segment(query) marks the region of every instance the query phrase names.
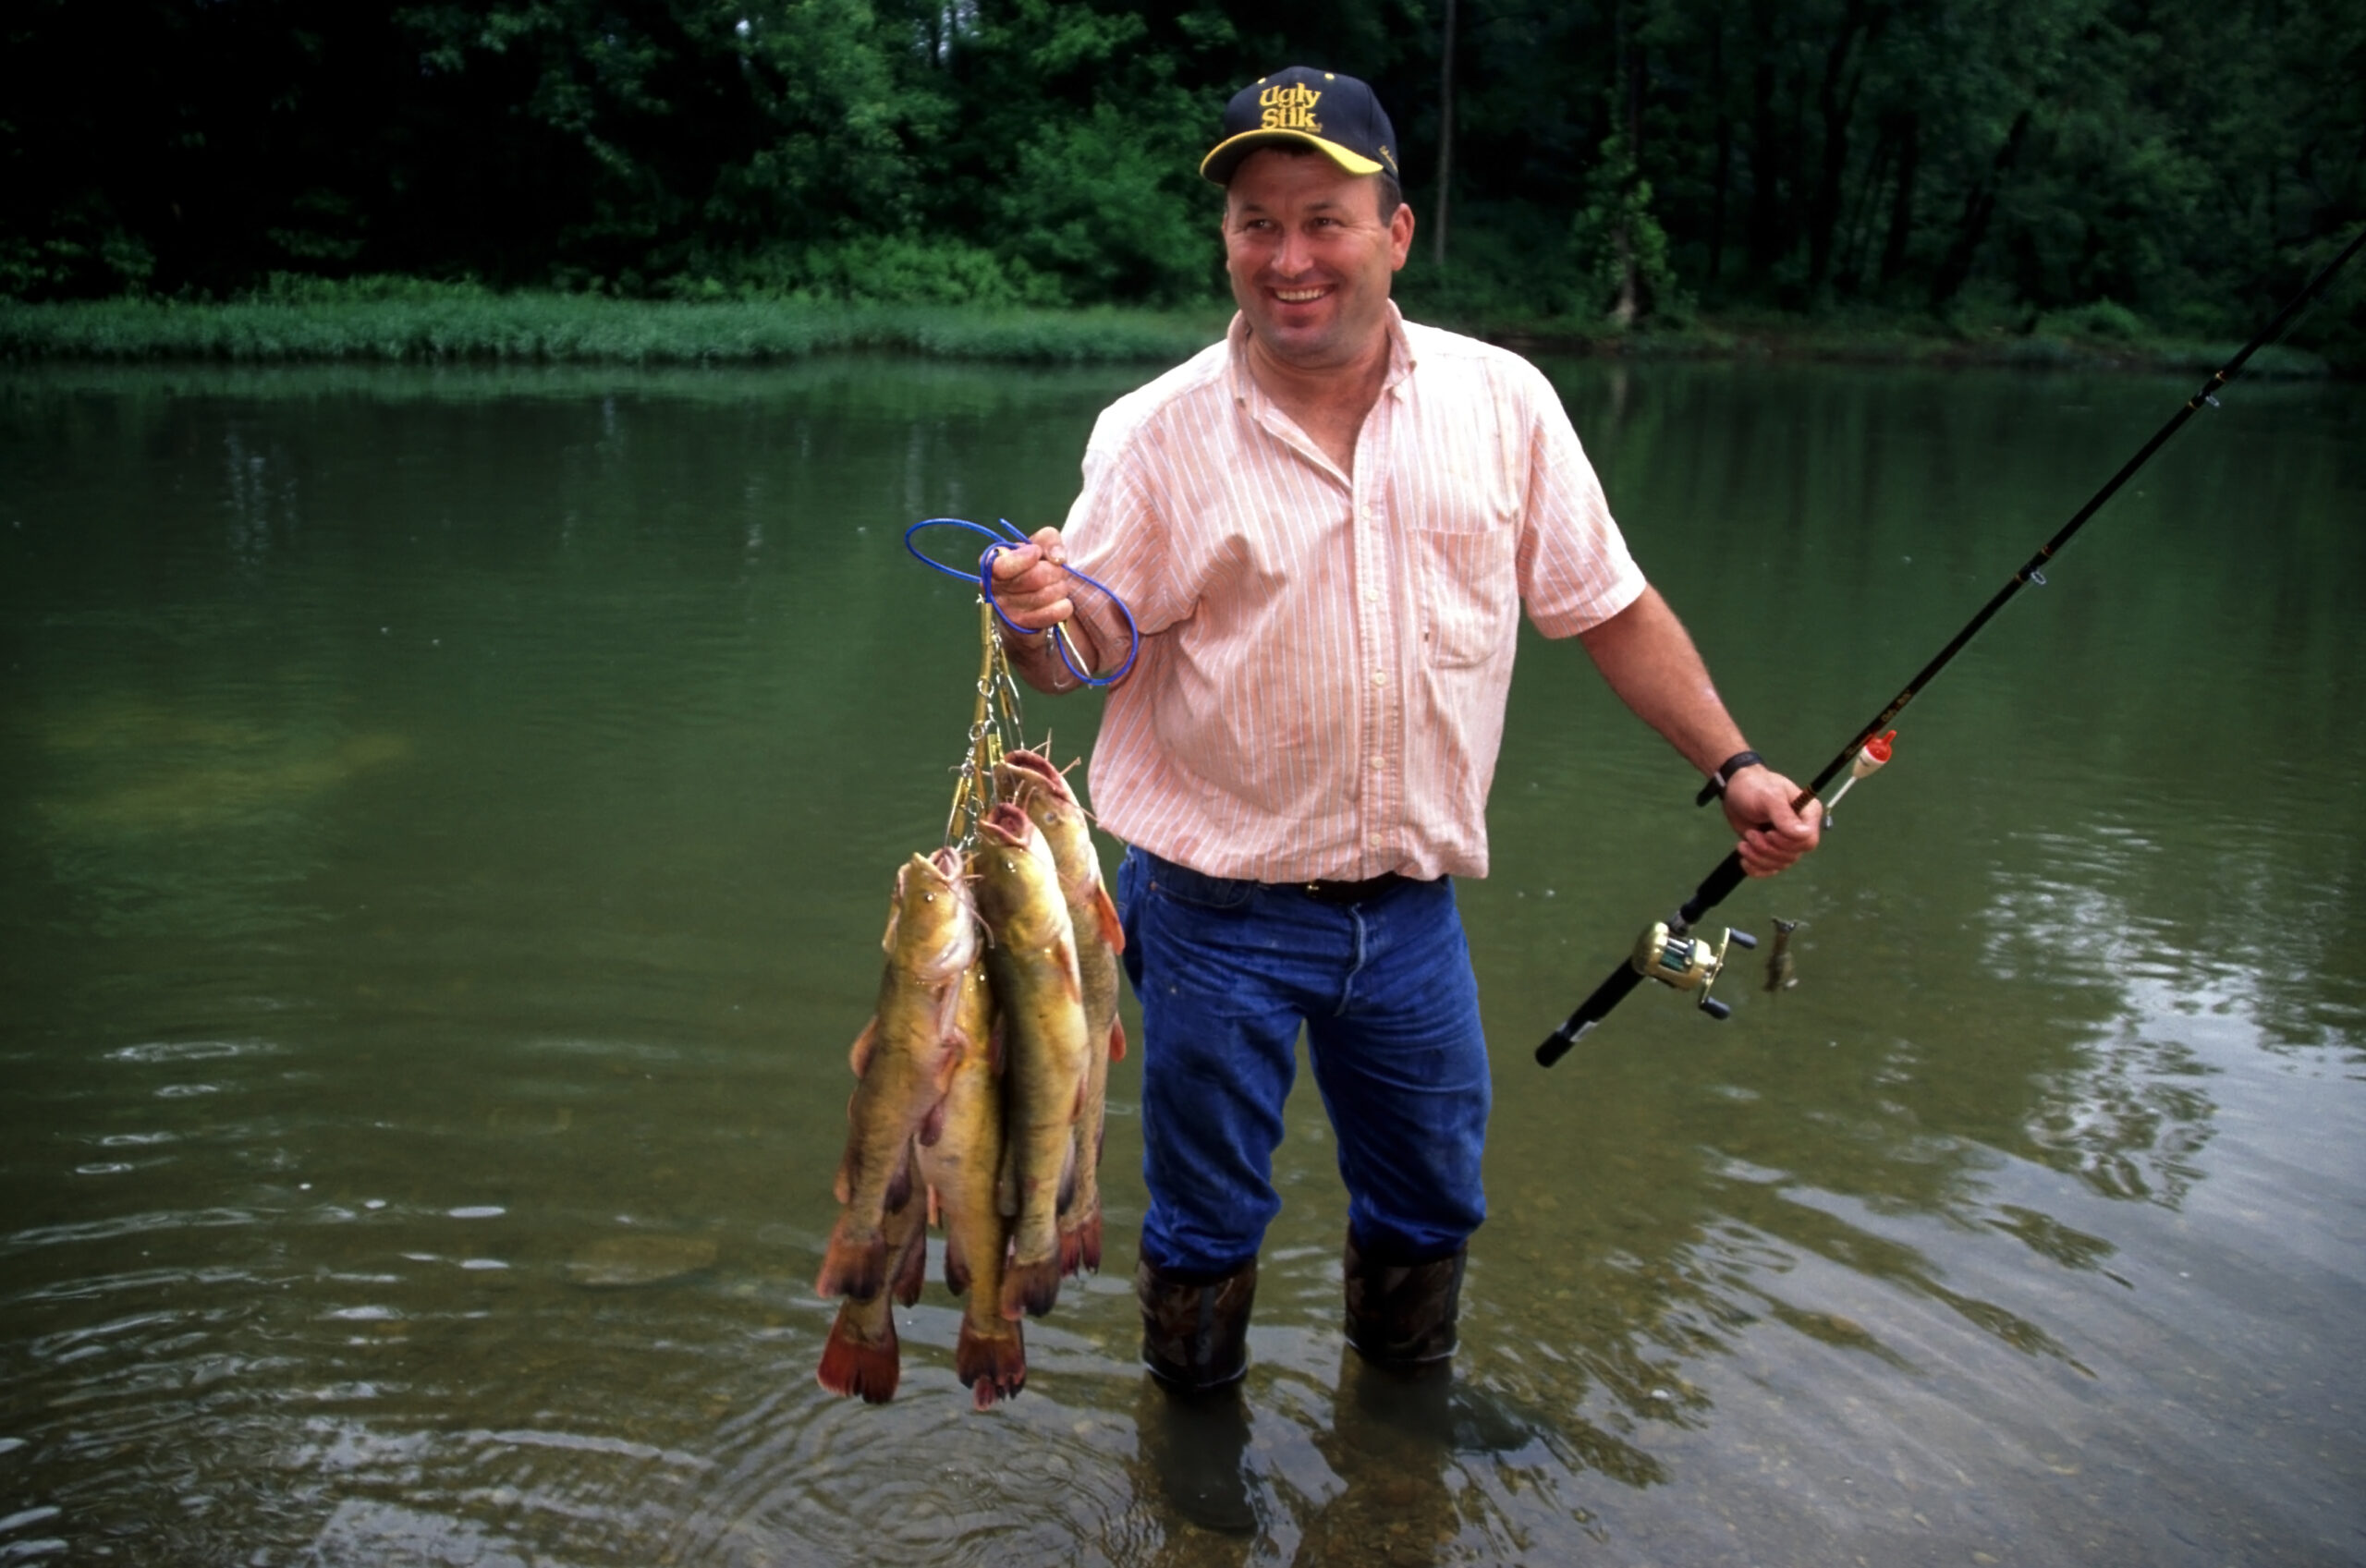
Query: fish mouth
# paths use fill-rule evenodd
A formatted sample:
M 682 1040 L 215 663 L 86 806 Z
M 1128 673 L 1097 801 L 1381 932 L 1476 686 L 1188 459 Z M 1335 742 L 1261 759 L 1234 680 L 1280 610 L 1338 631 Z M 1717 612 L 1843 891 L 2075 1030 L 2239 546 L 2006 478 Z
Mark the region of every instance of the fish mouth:
M 998 769 L 1018 776 L 1021 782 L 1042 789 L 1066 803 L 1075 804 L 1075 796 L 1063 772 L 1043 755 L 1031 750 L 1018 750 L 1007 753 L 999 760 Z
M 980 823 L 980 833 L 998 843 L 1011 848 L 1025 848 L 1033 825 L 1023 808 L 1014 802 L 1003 801 L 991 808 Z

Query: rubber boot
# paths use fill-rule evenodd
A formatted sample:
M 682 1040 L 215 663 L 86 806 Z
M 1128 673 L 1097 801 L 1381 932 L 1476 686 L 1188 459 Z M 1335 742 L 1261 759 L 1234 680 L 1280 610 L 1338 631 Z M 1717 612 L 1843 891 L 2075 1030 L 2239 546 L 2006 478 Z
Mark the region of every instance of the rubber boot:
M 1254 1259 L 1230 1274 L 1215 1277 L 1163 1270 L 1143 1258 L 1137 1267 L 1136 1288 L 1143 1322 L 1142 1359 L 1146 1367 L 1165 1386 L 1181 1392 L 1200 1393 L 1238 1382 L 1246 1371 L 1246 1333 L 1255 1290 L 1256 1270 Z
M 1445 1362 L 1455 1352 L 1460 1292 L 1467 1258 L 1467 1246 L 1433 1259 L 1402 1262 L 1367 1256 L 1350 1229 L 1345 1249 L 1346 1335 L 1349 1343 L 1369 1362 L 1387 1368 L 1407 1370 Z
M 1143 1457 L 1173 1509 L 1189 1524 L 1232 1536 L 1252 1533 L 1259 1525 L 1246 1464 L 1250 1425 L 1241 1389 L 1246 1367 L 1246 1331 L 1256 1282 L 1254 1260 L 1235 1273 L 1213 1278 L 1164 1271 L 1144 1260 L 1137 1268 L 1136 1283 L 1144 1326 L 1142 1356 L 1155 1388 L 1146 1388 L 1138 1423 Z

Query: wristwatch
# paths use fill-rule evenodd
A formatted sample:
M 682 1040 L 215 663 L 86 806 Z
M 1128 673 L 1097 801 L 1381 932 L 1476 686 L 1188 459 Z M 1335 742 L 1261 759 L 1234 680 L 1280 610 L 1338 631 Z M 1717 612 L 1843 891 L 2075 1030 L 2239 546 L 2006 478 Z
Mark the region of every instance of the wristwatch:
M 1753 750 L 1744 749 L 1726 759 L 1704 784 L 1696 797 L 1696 806 L 1704 806 L 1722 796 L 1733 777 L 1748 766 L 1766 766 L 1763 759 Z

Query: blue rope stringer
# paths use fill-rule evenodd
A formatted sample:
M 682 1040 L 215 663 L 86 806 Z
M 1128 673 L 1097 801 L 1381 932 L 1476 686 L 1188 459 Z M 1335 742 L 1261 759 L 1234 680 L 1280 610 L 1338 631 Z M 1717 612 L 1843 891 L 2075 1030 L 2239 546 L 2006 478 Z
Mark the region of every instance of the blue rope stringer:
M 997 553 L 1028 542 L 1027 537 L 1004 519 L 997 519 L 998 529 L 959 518 L 926 518 L 909 527 L 903 536 L 907 551 L 917 560 L 937 572 L 974 583 L 984 602 L 1003 624 L 1022 636 L 1038 635 L 1010 619 L 994 601 L 992 562 Z M 1051 627 L 1053 644 L 1068 672 L 1086 687 L 1112 686 L 1128 674 L 1140 654 L 1140 636 L 1133 614 L 1121 597 L 1100 581 L 1069 566 L 1062 566 L 1070 576 L 1104 596 L 1125 620 L 1129 640 L 1127 655 L 1121 664 L 1107 676 L 1096 676 L 1081 666 L 1065 626 Z M 944 564 L 921 551 L 916 538 L 924 529 L 958 528 L 990 540 L 973 572 Z

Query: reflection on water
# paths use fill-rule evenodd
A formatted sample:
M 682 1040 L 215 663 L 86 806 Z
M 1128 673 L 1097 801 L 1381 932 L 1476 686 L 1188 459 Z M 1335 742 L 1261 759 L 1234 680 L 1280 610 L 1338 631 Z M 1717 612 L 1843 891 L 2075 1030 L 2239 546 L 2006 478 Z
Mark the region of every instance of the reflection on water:
M 23 371 L 0 381 L 0 1559 L 501 1562 L 2322 1562 L 2359 1557 L 2363 1282 L 2361 852 L 2360 397 L 2346 388 L 2251 388 L 2169 453 L 1912 711 L 1893 767 L 1852 795 L 1825 855 L 1727 906 L 1748 930 L 1795 919 L 1793 989 L 1736 970 L 1726 1026 L 1645 993 L 1549 1074 L 1530 1048 L 1722 848 L 1678 764 L 1621 713 L 1570 647 L 1526 646 L 1491 821 L 1498 875 L 1463 889 L 1502 1088 L 1453 1376 L 1405 1384 L 1364 1369 L 1338 1333 L 1342 1199 L 1319 1106 L 1293 1104 L 1241 1402 L 1179 1413 L 1138 1371 L 1126 1247 L 1031 1333 L 1027 1393 L 982 1416 L 951 1374 L 957 1310 L 937 1284 L 902 1318 L 904 1392 L 885 1408 L 831 1401 L 811 1380 L 831 1308 L 810 1295 L 892 869 L 937 836 L 969 709 L 975 622 L 958 590 L 902 558 L 901 526 L 926 514 L 1057 518 L 1092 414 L 1132 377 L 847 362 L 758 374 Z M 1643 563 L 1685 613 L 1760 748 L 1811 770 L 2183 394 L 2151 383 L 1573 366 L 1560 382 Z M 1108 1201 L 1113 1238 L 1140 1220 L 1131 1060 L 1113 1075 Z M 1063 758 L 1091 747 L 1095 699 L 1032 708 Z

